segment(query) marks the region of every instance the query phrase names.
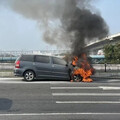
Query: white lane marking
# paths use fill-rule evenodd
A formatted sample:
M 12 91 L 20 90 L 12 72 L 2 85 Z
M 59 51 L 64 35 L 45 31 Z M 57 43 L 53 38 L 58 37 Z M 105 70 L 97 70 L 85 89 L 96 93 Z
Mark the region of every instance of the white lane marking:
M 68 81 L 42 81 L 44 80 L 38 82 L 34 81 L 36 82 L 29 82 L 29 84 L 44 84 L 44 83 L 48 84 L 46 83 L 54 84 L 58 85 L 56 84 L 69 84 L 74 85 L 72 84 L 77 85 L 75 84 L 85 85 L 89 84 L 93 85 L 93 83 L 88 83 L 76 82 L 72 82 L 72 83 Z M 0 84 L 1 83 L 11 84 L 9 83 L 14 84 L 18 84 L 16 83 L 26 84 L 27 83 L 28 85 L 28 82 L 21 81 L 24 79 L 22 77 L 14 78 L 10 77 L 12 78 L 2 78 L 1 76 L 0 80 Z M 94 85 L 98 85 L 98 83 L 94 83 Z M 108 83 L 111 84 L 113 85 L 113 83 Z M 94 89 L 98 89 L 96 88 L 98 87 L 94 88 Z M 118 82 L 117 85 L 119 84 Z M 115 85 L 116 85 L 116 84 L 115 83 Z M 101 87 L 101 86 L 100 85 L 100 87 Z M 86 88 L 87 90 L 87 87 Z M 81 87 L 81 89 L 82 89 L 82 88 Z M 88 87 L 88 89 L 89 89 L 89 88 Z M 104 87 L 104 89 L 105 89 L 105 88 Z M 114 90 L 115 90 L 115 89 L 114 88 Z
M 108 80 L 108 82 L 120 82 L 119 78 L 118 80 L 114 79 L 115 80 Z
M 41 80 L 28 82 L 22 80 L 24 79 L 19 79 L 13 78 L 15 79 L 11 78 L 6 79 L 8 78 L 3 78 L 5 79 L 0 79 L 0 83 L 3 84 L 1 83 L 6 84 L 19 84 L 17 83 L 22 84 L 49 84 L 47 83 L 51 84 L 54 83 L 56 84 L 65 83 L 63 84 L 68 83 L 70 82 L 62 81 L 47 81 Z
M 47 83 L 45 82 L 28 82 L 30 83 L 26 82 L 0 82 L 0 84 L 48 84 L 48 81 Z
M 52 93 L 53 96 L 120 96 L 120 93 Z
M 0 78 L 0 80 L 20 80 L 24 78 L 22 78 Z
M 110 86 L 112 87 L 106 86 L 100 86 L 98 87 L 104 90 L 120 90 L 120 87 L 114 87 Z
M 101 89 L 103 88 L 95 87 L 51 87 L 51 89 Z
M 57 90 L 68 89 L 96 89 L 109 90 L 120 90 L 120 87 L 116 87 L 108 86 L 100 86 L 96 87 L 51 87 L 51 89 L 57 89 L 55 90 L 59 89 Z
M 78 104 L 76 103 L 83 104 L 120 104 L 120 101 L 56 101 L 56 103 L 61 104 Z
M 0 81 L 0 84 L 52 84 L 54 82 L 40 82 L 42 81 L 38 82 L 30 82 L 18 81 Z
M 120 115 L 120 113 L 95 113 L 90 112 L 86 113 L 28 113 L 14 114 L 0 114 L 0 116 L 51 116 L 62 115 L 60 116 L 65 115 Z

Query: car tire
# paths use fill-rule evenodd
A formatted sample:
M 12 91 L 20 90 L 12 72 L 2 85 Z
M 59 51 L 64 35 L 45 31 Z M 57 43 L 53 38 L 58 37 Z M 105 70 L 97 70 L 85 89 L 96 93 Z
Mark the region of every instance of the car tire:
M 24 74 L 24 80 L 29 82 L 34 80 L 35 76 L 34 72 L 32 71 L 26 71 Z
M 74 75 L 73 78 L 74 83 L 75 82 L 79 82 L 82 81 L 83 78 L 79 75 Z

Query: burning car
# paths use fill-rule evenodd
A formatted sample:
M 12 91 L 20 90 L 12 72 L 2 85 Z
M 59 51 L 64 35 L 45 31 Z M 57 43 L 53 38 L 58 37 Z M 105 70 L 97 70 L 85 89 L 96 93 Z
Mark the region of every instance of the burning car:
M 72 81 L 75 81 L 80 82 L 78 81 L 87 82 L 92 82 L 93 80 L 89 77 L 94 74 L 94 70 L 92 66 L 91 66 L 89 62 L 86 54 L 81 54 L 81 56 L 79 57 L 75 56 L 73 59 L 72 64 L 73 68 L 71 73 L 71 77 Z

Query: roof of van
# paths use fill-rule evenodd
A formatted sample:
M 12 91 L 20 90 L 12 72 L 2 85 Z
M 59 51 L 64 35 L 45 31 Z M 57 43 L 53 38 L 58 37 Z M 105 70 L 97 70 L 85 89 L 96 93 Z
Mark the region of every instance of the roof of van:
M 61 57 L 52 55 L 48 55 L 44 54 L 46 55 L 42 54 L 20 54 L 23 55 L 36 55 L 45 56 L 49 56 L 59 58 L 63 58 Z

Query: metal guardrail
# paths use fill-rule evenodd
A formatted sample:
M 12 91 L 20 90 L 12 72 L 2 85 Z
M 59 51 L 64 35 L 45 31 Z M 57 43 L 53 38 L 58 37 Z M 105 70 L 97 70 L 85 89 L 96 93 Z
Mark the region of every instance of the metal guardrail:
M 0 57 L 0 63 L 3 63 L 7 62 L 7 63 L 11 62 L 11 63 L 16 61 L 17 57 Z
M 0 56 L 6 57 L 18 56 L 22 54 L 44 54 L 48 53 L 55 54 L 59 54 L 63 53 L 70 52 L 70 50 L 31 50 L 29 51 L 0 51 Z M 6 55 L 7 55 L 8 56 L 6 56 Z
M 55 56 L 69 52 L 71 51 L 69 50 L 36 50 L 32 51 L 33 50 L 29 51 L 0 51 L 0 62 L 4 62 L 2 63 L 7 62 L 14 62 L 17 58 L 19 56 L 22 54 L 37 54 L 52 55 L 57 55 Z

